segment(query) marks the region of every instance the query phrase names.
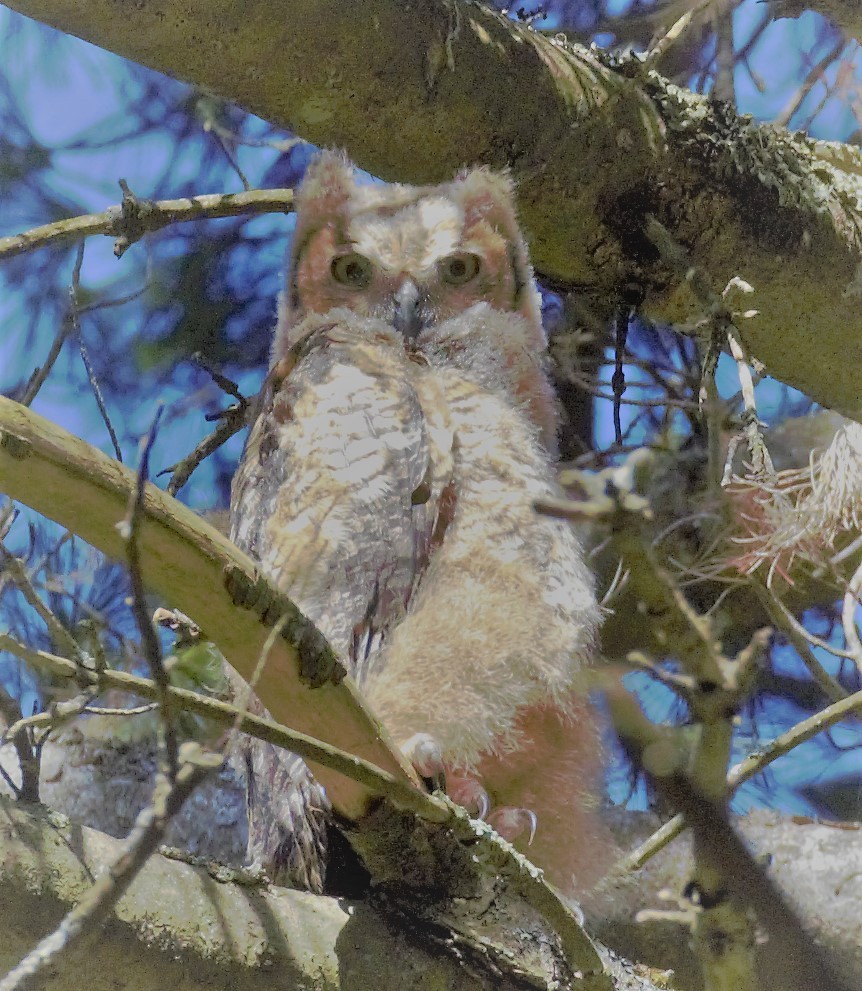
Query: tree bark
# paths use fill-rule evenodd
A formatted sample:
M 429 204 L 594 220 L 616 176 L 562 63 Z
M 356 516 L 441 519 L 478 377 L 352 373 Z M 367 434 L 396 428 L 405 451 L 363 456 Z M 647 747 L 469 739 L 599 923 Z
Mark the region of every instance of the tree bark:
M 443 987 L 456 991 L 525 991 L 559 986 L 527 971 L 502 972 L 456 936 L 413 919 L 413 926 L 384 906 L 344 901 L 302 892 L 238 882 L 232 873 L 213 865 L 211 870 L 156 855 L 149 860 L 106 924 L 68 953 L 40 987 L 55 991 L 88 987 L 94 991 L 170 987 L 191 991 L 221 988 L 242 991 L 273 988 L 304 988 L 320 991 L 429 991 Z M 0 963 L 0 973 L 5 973 L 47 932 L 119 855 L 123 842 L 78 825 L 41 807 L 25 807 L 0 796 Z M 655 986 L 625 962 L 605 954 L 610 978 L 585 978 L 570 985 L 587 991 L 605 988 L 620 991 L 656 991 Z
M 87 987 L 97 991 L 175 986 L 192 991 L 220 988 L 248 991 L 274 987 L 305 987 L 319 991 L 426 991 L 443 986 L 459 991 L 507 987 L 462 967 L 455 953 L 447 954 L 429 934 L 388 917 L 379 907 L 288 890 L 237 883 L 230 871 L 210 870 L 160 856 L 152 858 L 96 937 L 71 952 L 43 986 L 52 991 Z M 9 969 L 47 932 L 118 855 L 123 842 L 69 822 L 64 816 L 0 799 L 0 974 Z M 862 971 L 857 905 L 862 856 L 859 829 L 785 819 L 763 810 L 740 820 L 741 831 L 757 850 L 771 855 L 771 872 L 850 986 L 857 985 Z M 677 841 L 641 872 L 620 884 L 599 934 L 614 948 L 655 968 L 675 967 L 672 988 L 699 988 L 698 972 L 683 929 L 670 921 L 634 922 L 637 910 L 661 908 L 658 890 L 680 891 L 691 869 L 687 842 Z M 620 959 L 603 953 L 617 991 L 653 991 L 655 985 Z M 634 843 L 652 824 L 652 820 L 639 824 L 629 818 L 627 841 Z

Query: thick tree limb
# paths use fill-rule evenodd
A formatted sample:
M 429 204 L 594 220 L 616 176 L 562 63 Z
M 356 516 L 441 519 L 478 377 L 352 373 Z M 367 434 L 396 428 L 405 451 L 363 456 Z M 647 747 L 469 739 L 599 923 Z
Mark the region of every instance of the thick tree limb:
M 498 981 L 482 984 L 475 972 L 470 976 L 424 939 L 422 932 L 402 933 L 372 907 L 285 889 L 247 887 L 231 881 L 231 872 L 213 872 L 157 856 L 152 857 L 95 941 L 87 943 L 45 986 L 50 991 L 105 987 L 107 974 L 114 989 L 175 986 L 192 991 L 224 988 L 233 991 L 305 986 L 323 991 L 400 991 L 404 988 L 425 991 L 442 986 L 458 991 L 503 987 Z M 20 805 L 0 798 L 0 974 L 6 971 L 88 888 L 96 876 L 115 858 L 123 843 L 52 814 L 35 816 Z M 773 852 L 772 871 L 848 980 L 858 979 L 862 965 L 857 914 L 853 907 L 859 885 L 860 833 L 818 824 L 797 824 L 765 811 L 741 819 L 741 831 L 757 850 Z M 685 844 L 677 843 L 643 874 L 621 883 L 605 933 L 610 944 L 658 967 L 676 967 L 675 987 L 697 987 L 696 964 L 679 928 L 666 924 L 640 924 L 633 921 L 637 909 L 657 907 L 656 893 L 662 886 L 678 892 L 691 870 Z M 653 991 L 643 973 L 626 981 L 620 966 L 614 973 L 614 988 Z
M 55 930 L 47 935 L 11 970 L 0 981 L 1 991 L 16 991 L 44 978 L 46 971 L 62 968 L 61 960 L 101 923 L 127 891 L 146 862 L 157 850 L 171 821 L 197 786 L 220 765 L 220 756 L 206 753 L 196 744 L 186 744 L 183 758 L 178 757 L 176 773 L 169 779 L 159 774 L 153 805 L 140 817 L 121 852 L 64 917 Z
M 525 991 L 543 986 L 513 962 L 510 971 L 493 977 L 470 965 L 468 948 L 455 942 L 453 952 L 441 953 L 437 945 L 442 934 L 416 927 L 404 933 L 382 908 L 277 888 L 251 887 L 233 880 L 233 872 L 196 867 L 155 855 L 148 861 L 95 939 L 75 951 L 42 986 L 54 991 L 109 987 L 116 989 L 179 987 L 192 991 L 221 988 L 240 991 L 303 987 L 320 991 L 430 991 L 442 987 L 457 991 Z M 0 797 L 0 926 L 5 937 L 0 942 L 0 974 L 4 971 L 76 901 L 115 858 L 123 843 L 90 829 L 70 825 L 63 816 L 35 812 Z M 609 959 L 614 991 L 656 991 L 656 987 L 622 960 Z M 588 991 L 596 986 L 587 980 L 565 985 Z
M 692 262 L 722 285 L 738 274 L 755 288 L 758 316 L 746 322 L 744 345 L 773 375 L 854 419 L 862 417 L 862 343 L 849 330 L 857 320 L 860 261 L 860 154 L 856 149 L 823 145 L 755 124 L 642 70 L 637 62 L 607 65 L 597 53 L 563 46 L 470 0 L 372 0 L 354 5 L 328 0 L 290 4 L 289 9 L 259 0 L 235 6 L 200 0 L 151 0 L 118 6 L 113 0 L 8 0 L 7 6 L 168 74 L 201 84 L 318 144 L 343 145 L 360 165 L 385 178 L 415 181 L 443 180 L 469 159 L 512 168 L 521 185 L 521 207 L 538 270 L 554 280 L 611 298 L 633 281 L 645 289 L 645 311 L 657 320 L 690 324 L 700 315 L 700 305 L 683 279 L 666 268 L 642 231 L 646 215 L 653 214 L 691 254 Z

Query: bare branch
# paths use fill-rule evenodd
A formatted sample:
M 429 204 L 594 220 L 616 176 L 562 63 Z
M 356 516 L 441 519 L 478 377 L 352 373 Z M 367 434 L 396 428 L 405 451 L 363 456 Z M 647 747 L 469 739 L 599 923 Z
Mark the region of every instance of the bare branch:
M 26 406 L 31 405 L 51 371 L 72 328 L 71 320 L 63 320 L 53 339 L 51 347 L 43 364 L 35 368 L 33 373 L 25 386 L 24 391 L 19 401 Z
M 174 708 L 168 689 L 170 684 L 168 673 L 164 665 L 160 642 L 149 613 L 147 606 L 141 568 L 141 560 L 139 543 L 145 484 L 149 474 L 149 459 L 163 409 L 159 404 L 147 435 L 142 442 L 140 460 L 133 491 L 130 496 L 126 517 L 118 527 L 127 542 L 127 560 L 131 589 L 131 608 L 140 634 L 142 651 L 149 667 L 152 679 L 158 688 L 162 733 L 160 742 L 164 750 L 164 772 L 172 783 L 175 779 L 179 768 L 179 747 Z
M 82 334 L 79 317 L 78 298 L 80 287 L 80 275 L 84 257 L 85 241 L 82 240 L 78 246 L 71 284 L 69 292 L 70 302 L 70 318 L 78 346 L 80 355 L 100 414 L 108 432 L 112 445 L 118 461 L 123 462 L 122 453 L 118 439 L 110 419 Z
M 856 621 L 856 615 L 860 602 L 860 591 L 862 591 L 862 565 L 861 563 L 854 573 L 844 595 L 842 609 L 842 626 L 845 637 L 845 646 L 850 653 L 858 671 L 862 674 L 862 643 Z
M 233 194 L 204 194 L 193 197 L 161 201 L 135 200 L 136 210 L 124 195 L 123 203 L 98 214 L 91 214 L 54 222 L 17 235 L 0 238 L 0 260 L 50 245 L 60 245 L 94 235 L 110 236 L 116 239 L 115 253 L 121 255 L 133 243 L 145 234 L 157 231 L 171 224 L 188 221 L 292 211 L 294 198 L 293 189 L 255 190 Z
M 172 472 L 166 491 L 173 496 L 182 489 L 199 465 L 232 437 L 247 426 L 247 410 L 241 406 L 234 406 L 224 411 L 222 420 L 214 431 L 206 437 L 182 460 L 167 470 Z
M 777 126 L 787 127 L 795 114 L 800 108 L 818 81 L 822 79 L 825 72 L 841 55 L 847 46 L 846 38 L 840 37 L 836 42 L 810 70 L 803 82 L 782 111 L 775 116 L 773 123 Z
M 754 933 L 740 906 L 753 908 L 768 935 L 767 974 L 787 991 L 808 991 L 815 987 L 830 991 L 847 991 L 833 974 L 827 959 L 802 926 L 766 874 L 729 825 L 723 806 L 699 793 L 667 751 L 661 732 L 644 717 L 634 700 L 619 689 L 608 696 L 622 744 L 637 764 L 646 770 L 658 788 L 681 813 L 694 832 L 698 849 L 725 886 L 714 901 L 709 892 L 703 892 L 697 929 L 704 929 L 704 920 L 711 917 L 711 925 L 699 936 L 700 958 L 707 973 L 716 981 L 734 975 L 733 987 L 740 988 L 759 988 L 754 966 Z
M 240 706 L 189 690 L 170 685 L 167 691 L 176 710 L 190 712 L 229 729 L 237 725 L 242 732 L 292 752 L 308 760 L 361 783 L 377 794 L 389 798 L 399 807 L 413 812 L 431 822 L 446 821 L 450 811 L 434 797 L 355 755 L 307 735 L 246 711 Z M 111 689 L 159 701 L 160 690 L 151 679 L 108 668 L 97 671 L 83 669 L 71 660 L 26 646 L 7 634 L 0 633 L 0 650 L 8 651 L 37 669 L 48 672 L 55 678 L 87 683 L 95 694 Z M 38 725 L 47 725 L 52 718 L 50 713 L 41 713 L 38 718 Z
M 799 723 L 738 763 L 730 771 L 727 778 L 728 792 L 732 793 L 743 783 L 753 777 L 779 758 L 840 722 L 848 716 L 862 711 L 862 691 L 844 698 Z M 626 855 L 615 868 L 616 872 L 626 873 L 638 870 L 652 857 L 685 830 L 685 822 L 682 815 L 676 815 L 633 851 Z
M 772 589 L 767 588 L 753 580 L 751 587 L 766 609 L 772 621 L 788 639 L 814 679 L 831 701 L 835 702 L 846 698 L 847 694 L 838 681 L 832 678 L 817 659 L 811 648 L 810 635 L 780 600 Z
M 0 540 L 0 564 L 28 603 L 44 622 L 55 645 L 71 655 L 79 663 L 84 667 L 84 656 L 78 644 L 56 615 L 51 611 L 36 591 L 22 562 L 13 556 Z

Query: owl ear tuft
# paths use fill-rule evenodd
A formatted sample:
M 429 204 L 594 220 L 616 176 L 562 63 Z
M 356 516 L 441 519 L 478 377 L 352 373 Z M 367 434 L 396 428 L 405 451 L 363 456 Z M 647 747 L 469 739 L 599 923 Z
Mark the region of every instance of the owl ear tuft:
M 510 234 L 518 231 L 515 203 L 515 184 L 508 172 L 495 172 L 485 167 L 481 167 L 462 172 L 452 184 L 452 188 L 464 211 L 467 228 L 483 219 Z
M 464 211 L 465 231 L 483 223 L 500 233 L 507 242 L 514 286 L 514 309 L 520 312 L 538 332 L 537 346 L 544 347 L 545 341 L 541 320 L 541 301 L 533 276 L 533 271 L 529 261 L 527 245 L 517 219 L 514 181 L 508 171 L 496 172 L 484 166 L 461 173 L 449 187 L 452 196 Z
M 309 164 L 296 198 L 296 209 L 300 224 L 315 226 L 315 217 L 324 217 L 328 220 L 337 215 L 345 204 L 351 197 L 355 189 L 354 167 L 343 152 L 331 150 L 324 150 L 317 154 Z
M 281 356 L 291 343 L 290 332 L 300 313 L 296 276 L 299 260 L 313 235 L 325 226 L 341 223 L 356 188 L 353 165 L 342 151 L 323 150 L 311 159 L 295 198 L 296 223 L 287 256 L 287 275 L 285 289 L 279 300 L 279 313 L 273 352 L 273 356 Z
M 341 213 L 356 188 L 356 181 L 353 174 L 353 166 L 342 151 L 323 151 L 313 157 L 309 164 L 296 197 L 297 230 L 298 242 L 302 242 L 304 233 L 320 226 L 321 221 L 328 222 Z
M 309 164 L 295 200 L 296 224 L 288 262 L 291 273 L 295 270 L 297 260 L 310 236 L 327 224 L 331 224 L 341 217 L 356 188 L 353 166 L 343 152 L 324 150 L 315 156 Z

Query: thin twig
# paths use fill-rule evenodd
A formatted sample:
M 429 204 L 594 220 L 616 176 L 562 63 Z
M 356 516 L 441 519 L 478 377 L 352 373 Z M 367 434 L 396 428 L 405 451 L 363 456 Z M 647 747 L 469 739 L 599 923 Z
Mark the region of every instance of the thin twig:
M 144 489 L 149 473 L 149 458 L 156 436 L 163 407 L 158 405 L 150 429 L 142 445 L 135 487 L 132 492 L 126 517 L 122 525 L 127 545 L 127 562 L 129 571 L 131 591 L 131 608 L 140 634 L 142 652 L 149 666 L 152 678 L 159 690 L 164 753 L 168 778 L 173 781 L 179 769 L 178 757 L 179 745 L 175 722 L 174 706 L 168 690 L 170 686 L 169 676 L 164 664 L 160 642 L 147 608 L 145 591 L 141 570 L 138 542 L 144 495 Z
M 62 724 L 76 718 L 89 709 L 91 703 L 96 694 L 92 686 L 87 686 L 84 690 L 73 698 L 52 703 L 47 711 L 38 712 L 20 719 L 6 731 L 5 737 L 9 737 L 23 730 L 31 731 L 44 728 L 48 732 Z
M 21 593 L 28 604 L 39 616 L 45 624 L 54 644 L 72 657 L 83 666 L 84 660 L 81 648 L 66 628 L 37 593 L 22 562 L 11 554 L 0 540 L 0 563 L 14 585 Z
M 206 437 L 181 461 L 166 470 L 172 472 L 166 491 L 173 497 L 182 489 L 199 465 L 232 437 L 247 426 L 247 415 L 245 407 L 235 406 L 224 411 L 222 421 L 214 431 Z
M 78 247 L 76 261 L 73 272 L 72 281 L 69 292 L 70 300 L 70 319 L 78 345 L 79 350 L 98 409 L 107 430 L 118 461 L 123 462 L 122 453 L 117 436 L 112 425 L 83 337 L 81 329 L 77 302 L 80 285 L 80 275 L 84 256 L 85 242 L 81 241 Z
M 181 461 L 159 473 L 161 475 L 171 472 L 172 476 L 165 491 L 174 497 L 183 487 L 200 464 L 233 436 L 248 425 L 248 412 L 259 397 L 247 398 L 241 393 L 237 384 L 211 365 L 199 351 L 192 355 L 192 360 L 210 375 L 213 381 L 222 391 L 236 399 L 237 403 L 207 419 L 221 419 L 218 427 L 206 437 Z
M 698 399 L 700 411 L 704 415 L 707 429 L 708 455 L 708 488 L 713 497 L 717 497 L 726 473 L 721 473 L 721 431 L 725 410 L 716 384 L 715 377 L 722 346 L 722 334 L 715 328 L 710 336 L 703 362 Z
M 793 631 L 808 642 L 811 646 L 826 651 L 836 657 L 843 659 L 854 660 L 854 655 L 848 650 L 837 646 L 813 634 L 802 625 L 775 593 L 770 590 L 771 601 L 781 614 L 784 620 Z
M 13 501 L 4 498 L 2 506 L 0 510 L 0 541 L 5 540 L 18 515 L 18 512 Z
M 625 568 L 621 558 L 618 563 L 613 577 L 599 604 L 602 609 L 608 609 L 613 602 L 622 592 L 628 584 L 629 573 Z
M 249 400 L 241 393 L 237 384 L 232 380 L 228 378 L 210 363 L 201 352 L 197 351 L 192 355 L 191 360 L 206 372 L 210 376 L 213 381 L 222 391 L 236 399 L 240 405 L 245 406 L 249 404 Z
M 847 38 L 840 34 L 835 43 L 810 70 L 800 86 L 785 107 L 777 114 L 772 123 L 777 127 L 788 127 L 792 118 L 800 108 L 818 81 L 822 79 L 823 75 L 830 65 L 839 58 L 847 45 Z
M 230 147 L 228 140 L 223 133 L 218 132 L 211 128 L 206 128 L 212 133 L 214 139 L 221 149 L 231 167 L 235 172 L 240 180 L 246 192 L 250 191 L 251 187 L 249 182 L 239 163 L 238 157 L 234 150 Z
M 800 634 L 798 628 L 799 624 L 794 625 L 788 622 L 788 610 L 777 608 L 781 604 L 774 592 L 754 580 L 751 586 L 770 616 L 773 623 L 784 634 L 798 654 L 814 680 L 832 702 L 837 702 L 847 697 L 847 693 L 838 681 L 829 674 L 815 656 L 806 637 Z
M 629 324 L 630 312 L 621 306 L 618 311 L 615 326 L 615 367 L 611 381 L 612 390 L 614 398 L 613 409 L 613 419 L 615 435 L 615 443 L 620 446 L 623 442 L 620 402 L 624 394 L 626 385 L 624 369 L 624 365 Z
M 9 500 L 5 502 L 0 510 L 0 597 L 2 595 L 10 577 L 8 570 L 3 565 L 4 560 L 2 553 L 5 549 L 3 543 L 6 539 L 19 514 L 19 513 L 13 501 Z
M 603 390 L 588 378 L 574 373 L 569 373 L 568 378 L 572 383 L 582 388 L 594 397 L 612 402 L 617 402 L 621 405 L 631 405 L 645 408 L 654 407 L 671 407 L 687 410 L 692 409 L 696 406 L 693 400 L 680 400 L 669 397 L 651 399 L 646 397 L 627 399 L 623 397 L 616 397 L 611 393 Z M 630 383 L 632 389 L 651 387 L 649 383 L 635 382 Z
M 271 720 L 245 712 L 236 705 L 189 690 L 170 685 L 168 690 L 177 711 L 188 711 L 230 729 L 239 717 L 241 730 L 251 736 L 291 751 L 306 760 L 332 769 L 365 785 L 379 795 L 388 797 L 400 807 L 411 810 L 424 819 L 434 822 L 444 821 L 449 813 L 437 799 L 402 781 L 370 762 L 300 732 L 289 729 Z M 7 634 L 0 633 L 0 650 L 6 650 L 40 670 L 48 671 L 57 678 L 82 680 L 99 692 L 113 689 L 156 700 L 160 699 L 160 690 L 152 680 L 113 669 L 97 671 L 81 668 L 71 660 L 26 646 Z
M 86 370 L 88 379 L 100 414 L 108 432 L 117 460 L 123 462 L 122 452 L 117 435 L 112 424 L 86 347 L 78 329 L 77 333 L 79 352 Z
M 691 676 L 666 670 L 660 667 L 657 662 L 640 651 L 630 651 L 626 656 L 626 663 L 635 669 L 646 674 L 675 693 L 683 700 L 690 703 L 698 688 L 697 682 Z
M 862 644 L 855 618 L 860 602 L 859 598 L 862 587 L 862 564 L 860 564 L 855 571 L 849 583 L 843 599 L 842 614 L 842 627 L 844 632 L 846 649 L 850 652 L 858 672 L 862 673 Z
M 760 423 L 757 413 L 753 379 L 743 346 L 733 325 L 727 324 L 727 335 L 731 354 L 737 365 L 743 399 L 743 407 L 742 419 L 753 470 L 756 476 L 766 475 L 772 477 L 776 476 L 774 466 L 760 431 Z
M 50 373 L 72 328 L 72 322 L 68 319 L 63 319 L 60 327 L 55 336 L 48 354 L 43 364 L 35 369 L 29 380 L 19 401 L 23 406 L 30 406 Z
M 82 710 L 86 714 L 102 716 L 117 717 L 124 718 L 130 716 L 134 716 L 146 714 L 157 711 L 159 706 L 158 702 L 152 702 L 129 708 L 121 707 L 108 707 L 89 704 Z
M 687 11 L 675 21 L 671 27 L 651 48 L 645 55 L 645 66 L 654 67 L 665 56 L 672 46 L 678 44 L 688 31 L 695 19 L 711 6 L 716 0 L 703 0 Z

